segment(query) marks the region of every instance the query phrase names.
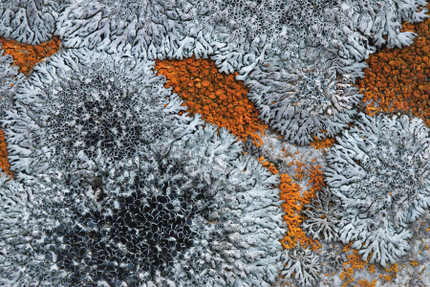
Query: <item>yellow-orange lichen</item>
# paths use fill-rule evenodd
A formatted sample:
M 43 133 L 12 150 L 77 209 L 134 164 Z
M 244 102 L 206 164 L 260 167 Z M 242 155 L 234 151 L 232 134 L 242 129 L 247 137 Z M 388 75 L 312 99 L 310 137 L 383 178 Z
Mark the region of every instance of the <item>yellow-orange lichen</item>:
M 7 175 L 12 176 L 12 174 L 10 170 L 10 165 L 8 161 L 7 145 L 4 134 L 3 130 L 0 130 L 0 167 Z
M 409 263 L 413 266 L 415 266 L 419 265 L 418 261 L 416 260 L 414 260 Z
M 268 168 L 271 173 L 274 174 L 278 174 L 279 172 L 276 167 L 275 167 L 273 163 L 271 163 L 268 161 L 263 158 L 265 157 L 261 157 L 257 160 L 263 165 L 261 166 Z
M 4 53 L 12 56 L 13 60 L 13 64 L 19 66 L 20 70 L 19 71 L 27 76 L 31 72 L 35 65 L 41 61 L 57 52 L 60 48 L 60 40 L 58 37 L 54 37 L 52 40 L 36 45 L 23 44 L 18 42 L 14 40 L 8 40 L 4 38 L 0 37 L 0 41 L 1 49 L 4 50 Z
M 357 281 L 357 283 L 360 285 L 356 285 L 354 286 L 361 287 L 376 287 L 377 280 L 375 279 L 370 282 L 366 279 L 362 279 Z
M 368 261 L 363 261 L 357 250 L 352 250 L 351 254 L 347 256 L 348 260 L 347 261 L 343 263 L 343 267 L 342 271 L 340 275 L 340 278 L 343 282 L 342 287 L 350 286 L 354 281 L 354 270 L 359 270 L 364 269 L 364 268 L 368 263 L 371 257 L 370 255 L 367 260 Z M 348 249 L 344 248 L 344 252 L 345 251 L 349 250 L 350 246 L 350 243 L 348 247 Z
M 280 191 L 280 199 L 284 201 L 282 205 L 285 213 L 283 220 L 287 223 L 288 229 L 287 233 L 280 242 L 287 249 L 295 248 L 298 243 L 305 248 L 309 247 L 314 250 L 320 249 L 321 245 L 317 240 L 307 237 L 305 233 L 300 226 L 304 219 L 301 214 L 305 204 L 310 203 L 312 199 L 316 197 L 316 192 L 320 191 L 324 185 L 322 169 L 320 165 L 312 165 L 308 170 L 306 165 L 298 161 L 294 161 L 293 164 L 300 167 L 300 180 L 307 176 L 308 180 L 307 186 L 310 188 L 302 193 L 302 189 L 296 181 L 296 176 L 292 177 L 285 173 L 280 174 L 280 183 L 279 187 Z M 267 168 L 274 174 L 278 174 L 279 172 L 275 165 L 265 160 L 263 156 L 258 159 L 262 166 Z M 285 147 L 282 151 L 286 152 Z
M 343 247 L 343 252 L 348 254 L 347 256 L 348 260 L 344 262 L 340 278 L 343 282 L 342 287 L 353 286 L 375 286 L 379 278 L 380 279 L 386 282 L 392 282 L 393 279 L 397 277 L 398 267 L 398 263 L 389 266 L 382 270 L 383 274 L 375 274 L 373 277 L 378 279 L 375 279 L 370 282 L 365 279 L 357 280 L 358 285 L 352 283 L 355 283 L 354 278 L 354 274 L 355 270 L 364 270 L 366 266 L 368 273 L 369 278 L 370 274 L 374 274 L 376 269 L 375 265 L 368 264 L 373 254 L 368 257 L 366 261 L 363 261 L 357 250 L 351 248 L 352 242 L 351 242 Z
M 309 144 L 316 149 L 327 149 L 332 147 L 335 141 L 335 139 L 333 138 L 327 138 L 320 140 L 319 141 L 317 137 L 314 137 L 314 140 Z
M 308 170 L 308 177 L 309 179 L 307 185 L 309 189 L 303 193 L 302 200 L 303 204 L 306 204 L 310 203 L 313 198 L 315 198 L 317 192 L 321 191 L 322 189 L 325 185 L 322 168 L 319 164 L 317 165 L 311 165 L 311 166 Z
M 220 127 L 224 127 L 228 129 L 242 140 L 246 140 L 248 136 L 251 137 L 256 145 L 260 146 L 262 142 L 260 135 L 262 135 L 267 126 L 259 120 L 258 115 L 259 114 L 253 103 L 247 97 L 248 89 L 244 86 L 243 82 L 235 79 L 237 73 L 227 75 L 218 71 L 214 61 L 207 59 L 197 59 L 194 57 L 181 60 L 170 60 L 156 61 L 155 69 L 157 69 L 159 74 L 163 75 L 167 78 L 166 88 L 172 87 L 174 92 L 182 97 L 189 112 L 193 115 L 197 113 L 202 115 L 204 120 Z
M 370 56 L 367 61 L 369 68 L 365 69 L 365 78 L 358 80 L 356 84 L 364 95 L 363 101 L 366 105 L 366 112 L 370 115 L 380 112 L 402 112 L 409 113 L 424 120 L 424 122 L 430 127 L 430 60 L 429 56 L 430 48 L 430 18 L 420 23 L 415 25 L 408 23 L 404 24 L 404 31 L 412 31 L 418 34 L 411 46 L 400 49 L 384 49 L 377 53 Z
M 307 175 L 309 178 L 307 186 L 310 186 L 309 190 L 303 192 L 301 196 L 301 187 L 287 174 L 281 174 L 281 182 L 279 187 L 280 191 L 280 199 L 286 202 L 282 205 L 285 212 L 284 220 L 286 221 L 288 228 L 288 232 L 281 241 L 284 248 L 289 249 L 296 247 L 298 242 L 305 248 L 309 247 L 314 250 L 320 249 L 321 245 L 317 240 L 307 237 L 305 233 L 300 226 L 304 218 L 301 215 L 304 205 L 309 203 L 315 197 L 315 193 L 320 190 L 324 185 L 322 175 L 321 166 L 312 166 L 308 171 Z
M 295 180 L 299 181 L 303 180 L 303 179 L 306 175 L 306 165 L 303 163 L 299 161 L 293 161 L 289 163 L 289 165 L 290 167 L 294 165 L 297 167 L 294 170 L 295 173 L 294 178 Z

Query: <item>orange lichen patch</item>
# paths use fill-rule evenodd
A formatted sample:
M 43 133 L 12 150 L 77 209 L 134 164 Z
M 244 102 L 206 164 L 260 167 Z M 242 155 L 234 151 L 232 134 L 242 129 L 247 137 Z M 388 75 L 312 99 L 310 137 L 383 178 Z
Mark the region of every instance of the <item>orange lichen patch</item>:
M 413 266 L 415 266 L 419 265 L 418 261 L 414 260 L 409 263 Z
M 380 279 L 381 277 L 384 281 L 391 282 L 392 282 L 393 279 L 397 277 L 398 269 L 398 263 L 396 263 L 392 265 L 386 268 L 385 267 L 385 272 L 387 272 L 391 274 L 379 275 Z
M 353 243 L 354 242 L 349 242 L 348 244 L 344 246 L 342 251 L 344 252 L 348 252 L 348 251 L 352 250 L 352 247 L 351 247 Z
M 320 191 L 325 184 L 323 180 L 323 173 L 321 165 L 312 165 L 308 168 L 304 163 L 297 161 L 292 161 L 288 166 L 296 166 L 295 175 L 291 176 L 286 173 L 280 173 L 280 199 L 285 202 L 282 204 L 285 214 L 283 218 L 287 225 L 288 229 L 287 233 L 280 242 L 284 248 L 288 249 L 295 248 L 299 244 L 305 248 L 310 248 L 317 251 L 321 246 L 319 242 L 307 236 L 300 226 L 305 218 L 301 213 L 305 205 L 309 203 L 316 196 L 316 192 Z M 279 172 L 275 165 L 267 161 L 261 156 L 258 160 L 262 165 L 270 170 L 274 174 L 278 174 Z M 306 189 L 302 193 L 302 188 L 298 182 L 306 178 L 307 180 Z M 288 152 L 285 146 L 281 147 L 285 157 L 286 156 L 294 157 L 294 154 Z
M 303 163 L 299 161 L 293 161 L 288 164 L 288 166 L 292 167 L 291 166 L 295 165 L 296 167 L 294 170 L 295 173 L 294 178 L 295 180 L 299 181 L 303 180 L 303 179 L 306 175 L 306 165 Z
M 385 271 L 388 272 L 397 273 L 399 271 L 398 268 L 398 263 L 396 263 L 388 267 L 386 267 Z
M 341 274 L 340 275 L 340 279 L 345 282 L 343 282 L 342 287 L 351 286 L 354 281 L 354 270 L 359 270 L 364 269 L 371 257 L 370 255 L 367 260 L 368 261 L 363 261 L 357 250 L 353 250 L 352 254 L 351 254 L 347 256 L 348 260 L 347 261 L 343 263 L 343 269 Z M 344 250 L 345 252 L 345 247 Z
M 335 139 L 333 138 L 326 138 L 322 140 L 318 140 L 318 138 L 316 137 L 314 137 L 314 140 L 309 144 L 316 149 L 324 149 L 331 148 L 333 145 L 335 141 Z
M 60 48 L 60 39 L 56 37 L 49 41 L 38 45 L 32 45 L 19 43 L 14 40 L 7 40 L 4 38 L 0 37 L 1 50 L 2 48 L 5 53 L 12 56 L 14 62 L 13 64 L 20 67 L 20 72 L 27 75 L 31 72 L 35 65 L 41 61 L 57 52 Z
M 264 159 L 264 157 L 260 157 L 258 160 L 262 165 L 264 167 L 268 168 L 271 173 L 274 174 L 278 174 L 279 172 L 275 166 L 274 165 L 274 164 L 269 162 Z
M 7 145 L 4 134 L 3 130 L 0 130 L 0 168 L 8 175 L 12 177 L 13 175 L 10 170 L 10 165 L 8 161 Z
M 375 287 L 376 285 L 377 280 L 376 279 L 371 281 L 370 283 L 367 279 L 362 279 L 357 281 L 357 283 L 360 285 L 356 285 L 354 286 L 365 287 Z
M 380 112 L 399 112 L 410 113 L 422 119 L 430 127 L 430 59 L 429 55 L 430 49 L 430 18 L 416 25 L 405 23 L 404 30 L 414 32 L 418 34 L 414 41 L 413 45 L 400 49 L 384 49 L 379 52 L 370 56 L 367 62 L 370 67 L 364 70 L 366 76 L 362 79 L 358 80 L 356 84 L 364 95 L 363 101 L 366 105 L 366 113 L 370 115 Z
M 288 174 L 281 174 L 280 195 L 280 199 L 286 201 L 282 206 L 285 212 L 284 220 L 286 221 L 288 228 L 288 232 L 281 241 L 284 248 L 289 249 L 296 247 L 298 242 L 305 248 L 309 247 L 314 250 L 320 249 L 321 245 L 318 241 L 307 237 L 305 233 L 300 226 L 303 220 L 301 213 L 305 203 L 309 203 L 311 199 L 315 196 L 314 182 L 314 178 L 309 180 L 309 185 L 312 185 L 309 191 L 304 192 L 303 196 L 301 196 L 301 187 L 296 183 L 293 180 Z
M 181 60 L 165 60 L 161 61 L 157 60 L 155 68 L 158 70 L 158 74 L 164 75 L 167 79 L 166 88 L 173 87 L 173 91 L 182 97 L 189 112 L 193 115 L 197 113 L 201 114 L 204 120 L 220 127 L 224 127 L 228 129 L 242 140 L 246 140 L 248 136 L 252 138 L 254 142 L 257 146 L 261 146 L 262 142 L 260 134 L 262 135 L 267 126 L 258 119 L 259 114 L 253 103 L 247 97 L 248 90 L 244 85 L 242 81 L 238 81 L 234 78 L 237 73 L 228 75 L 218 72 L 215 62 L 209 59 L 197 59 L 194 57 Z
M 303 193 L 302 200 L 303 204 L 307 204 L 310 203 L 313 198 L 315 198 L 317 192 L 321 191 L 324 186 L 325 188 L 325 184 L 323 174 L 322 167 L 318 164 L 317 166 L 313 165 L 308 169 L 308 176 L 309 180 L 308 181 L 307 186 L 309 186 L 309 189 Z
M 371 274 L 375 273 L 375 265 L 369 265 L 368 268 L 369 273 Z
M 392 282 L 392 279 L 390 275 L 386 274 L 384 275 L 380 274 L 378 275 L 380 279 L 384 279 L 383 280 L 388 282 Z
M 371 274 L 375 274 L 375 265 L 370 265 L 369 262 L 372 256 L 372 254 L 368 257 L 366 261 L 363 261 L 357 250 L 351 248 L 352 242 L 348 243 L 350 244 L 344 246 L 343 251 L 348 254 L 347 256 L 348 260 L 343 263 L 343 268 L 339 278 L 343 281 L 342 287 L 351 286 L 375 286 L 379 278 L 380 279 L 386 282 L 392 282 L 393 279 L 397 277 L 398 267 L 398 263 L 389 266 L 380 271 L 385 274 L 377 274 L 372 277 L 377 278 L 369 282 L 367 280 L 363 279 L 357 281 L 358 285 L 352 283 L 355 283 L 354 278 L 354 274 L 355 270 L 363 270 L 366 268 L 369 273 L 365 277 L 371 277 Z

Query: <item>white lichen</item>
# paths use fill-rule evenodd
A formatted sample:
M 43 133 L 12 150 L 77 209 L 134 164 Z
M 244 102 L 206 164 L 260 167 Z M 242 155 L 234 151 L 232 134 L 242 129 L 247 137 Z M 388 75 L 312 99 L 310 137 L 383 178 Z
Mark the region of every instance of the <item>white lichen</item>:
M 39 0 L 6 0 L 1 2 L 0 7 L 0 36 L 8 39 L 12 39 L 22 43 L 34 45 L 50 40 L 54 35 L 56 27 L 56 20 L 59 12 L 65 1 Z
M 343 224 L 340 230 L 340 238 L 345 244 L 354 241 L 353 245 L 366 260 L 371 252 L 374 254 L 369 262 L 379 262 L 384 266 L 388 263 L 392 264 L 410 248 L 407 239 L 411 239 L 411 234 L 407 229 L 410 223 L 415 221 L 430 205 L 430 183 L 428 175 L 430 171 L 430 143 L 429 130 L 420 119 L 407 116 L 395 116 L 391 118 L 381 115 L 374 118 L 361 114 L 360 119 L 352 129 L 344 132 L 327 156 L 328 166 L 326 173 L 326 181 L 334 195 L 340 198 L 345 211 L 342 217 Z

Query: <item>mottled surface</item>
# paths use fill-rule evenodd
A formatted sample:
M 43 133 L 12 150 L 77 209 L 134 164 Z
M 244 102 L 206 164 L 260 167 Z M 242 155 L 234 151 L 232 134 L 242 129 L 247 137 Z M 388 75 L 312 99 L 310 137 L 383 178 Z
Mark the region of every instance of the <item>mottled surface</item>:
M 426 0 L 313 1 L 161 0 L 142 1 L 80 0 L 5 0 L 0 5 L 0 35 L 3 46 L 0 57 L 0 123 L 6 142 L 1 138 L 1 167 L 15 176 L 0 173 L 0 285 L 11 286 L 220 286 L 428 286 L 429 187 L 429 129 L 416 115 L 426 120 L 426 106 L 391 102 L 398 94 L 414 95 L 413 101 L 426 100 L 426 57 L 417 58 L 408 51 L 426 51 L 425 30 L 419 23 L 427 18 Z M 407 71 L 419 85 L 403 82 L 402 91 L 391 91 L 403 64 L 412 62 Z M 404 63 L 388 60 L 400 54 Z M 360 90 L 352 85 L 364 77 Z M 366 108 L 369 116 L 358 112 Z

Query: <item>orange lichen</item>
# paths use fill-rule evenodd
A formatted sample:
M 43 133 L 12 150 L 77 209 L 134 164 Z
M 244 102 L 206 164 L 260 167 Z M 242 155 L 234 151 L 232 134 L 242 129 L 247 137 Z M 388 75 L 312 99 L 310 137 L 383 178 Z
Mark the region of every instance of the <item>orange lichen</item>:
M 13 175 L 10 170 L 10 165 L 8 161 L 7 145 L 4 134 L 3 130 L 0 130 L 0 168 L 8 175 L 12 177 Z
M 378 280 L 378 278 L 383 280 L 386 282 L 392 282 L 393 279 L 397 277 L 398 267 L 398 263 L 389 266 L 382 270 L 381 271 L 385 274 L 376 274 L 372 277 L 377 278 L 369 282 L 367 280 L 363 279 L 357 281 L 358 285 L 354 285 L 354 274 L 355 270 L 365 270 L 365 266 L 368 272 L 367 277 L 371 277 L 370 274 L 374 274 L 376 269 L 375 265 L 370 265 L 369 262 L 372 256 L 372 252 L 365 262 L 363 261 L 357 250 L 351 248 L 352 242 L 348 243 L 350 244 L 344 246 L 343 250 L 347 255 L 348 260 L 343 263 L 343 268 L 339 278 L 343 281 L 342 287 L 351 286 L 375 286 Z
M 260 157 L 258 160 L 262 165 L 264 167 L 268 168 L 271 173 L 274 174 L 278 174 L 279 172 L 275 166 L 274 165 L 274 164 L 269 162 L 264 159 L 264 157 Z
M 280 199 L 286 202 L 282 205 L 285 212 L 284 220 L 286 221 L 288 228 L 288 232 L 281 241 L 284 248 L 289 249 L 296 247 L 298 242 L 305 248 L 309 247 L 314 250 L 320 249 L 321 245 L 318 241 L 306 236 L 305 232 L 301 229 L 300 225 L 304 219 L 301 215 L 304 205 L 310 202 L 315 196 L 315 192 L 319 191 L 323 185 L 321 185 L 322 175 L 322 171 L 315 171 L 320 168 L 320 166 L 312 166 L 308 172 L 309 181 L 308 182 L 309 190 L 304 192 L 301 196 L 301 187 L 287 174 L 281 174 L 281 183 L 279 187 L 280 191 Z M 321 178 L 319 178 L 319 174 L 321 174 Z
M 284 219 L 286 221 L 288 228 L 288 232 L 281 241 L 284 248 L 289 249 L 296 247 L 298 240 L 301 245 L 308 246 L 311 241 L 306 236 L 304 232 L 300 227 L 300 224 L 302 221 L 300 214 L 302 207 L 300 204 L 300 194 L 301 188 L 297 183 L 293 182 L 292 178 L 285 174 L 281 174 L 280 195 L 281 200 L 284 200 L 285 202 L 282 206 L 285 212 Z
M 294 157 L 294 154 L 289 152 L 285 146 L 282 146 L 282 149 L 281 149 L 283 153 L 283 157 Z
M 380 275 L 378 276 L 385 281 L 390 282 L 392 282 L 393 279 L 397 277 L 398 267 L 398 263 L 396 263 L 390 266 L 385 268 L 385 272 L 391 273 L 390 274 Z
M 414 260 L 409 263 L 413 266 L 415 266 L 419 265 L 418 261 Z
M 413 45 L 400 49 L 383 49 L 378 53 L 371 55 L 366 62 L 370 67 L 364 70 L 365 74 L 364 79 L 358 80 L 356 84 L 364 95 L 363 101 L 366 105 L 366 112 L 370 115 L 380 112 L 389 112 L 387 113 L 399 112 L 410 113 L 422 119 L 430 127 L 430 61 L 429 57 L 430 47 L 430 18 L 420 23 L 415 25 L 408 23 L 404 23 L 404 30 L 408 31 L 412 31 L 418 34 L 414 41 Z
M 399 271 L 398 268 L 398 263 L 396 263 L 390 266 L 385 268 L 386 273 L 387 272 L 396 273 Z
M 355 287 L 375 287 L 377 282 L 377 280 L 376 279 L 371 281 L 370 283 L 367 279 L 362 279 L 357 281 L 357 283 L 360 285 L 355 285 Z
M 378 274 L 379 278 L 383 279 L 383 280 L 388 282 L 392 282 L 392 279 L 390 275 L 386 274 L 385 275 L 379 274 L 379 276 Z
M 166 88 L 172 87 L 174 92 L 181 96 L 191 115 L 198 113 L 201 114 L 204 120 L 220 127 L 224 127 L 228 129 L 242 140 L 246 140 L 248 136 L 253 139 L 254 144 L 260 146 L 262 142 L 260 134 L 262 135 L 267 126 L 258 119 L 259 114 L 254 105 L 247 97 L 248 89 L 244 86 L 243 82 L 235 79 L 237 73 L 228 75 L 218 72 L 215 62 L 209 59 L 197 59 L 194 57 L 181 60 L 165 60 L 161 61 L 157 60 L 155 68 L 158 70 L 158 74 L 164 75 L 167 79 Z
M 0 37 L 0 41 L 1 49 L 4 50 L 4 53 L 12 56 L 13 60 L 13 65 L 19 66 L 20 72 L 26 75 L 30 74 L 36 64 L 57 52 L 60 48 L 60 39 L 57 37 L 55 37 L 51 40 L 47 42 L 42 43 L 38 45 L 32 45 L 19 43 L 14 40 L 8 40 L 4 38 Z
M 297 167 L 294 170 L 295 173 L 294 178 L 295 180 L 299 181 L 303 180 L 303 179 L 306 175 L 306 165 L 299 161 L 293 161 L 288 164 L 290 167 L 294 165 Z
M 375 265 L 369 265 L 368 268 L 369 273 L 371 274 L 375 273 Z
M 302 200 L 303 204 L 309 204 L 313 198 L 315 198 L 317 192 L 321 191 L 322 189 L 325 185 L 322 168 L 319 164 L 317 166 L 313 165 L 308 169 L 308 175 L 307 175 L 309 179 L 307 185 L 309 189 L 303 193 Z
M 364 268 L 368 263 L 371 257 L 370 255 L 367 260 L 368 261 L 363 261 L 357 250 L 353 250 L 351 254 L 347 256 L 348 260 L 347 261 L 343 263 L 343 267 L 342 272 L 340 275 L 340 279 L 345 282 L 343 282 L 342 287 L 350 286 L 354 281 L 354 270 L 359 270 L 364 269 Z M 349 250 L 350 246 L 349 248 L 344 248 L 344 251 Z
M 343 252 L 347 252 L 353 249 L 351 248 L 353 247 L 351 247 L 353 243 L 354 242 L 349 242 L 348 244 L 344 246 L 343 251 Z
M 314 140 L 309 144 L 316 149 L 324 149 L 331 148 L 333 145 L 335 141 L 335 139 L 333 138 L 326 138 L 322 140 L 318 140 L 318 138 L 316 137 L 314 137 Z
M 386 282 L 392 282 L 393 279 L 397 277 L 398 267 L 398 263 L 396 263 L 390 266 L 385 268 L 385 272 L 390 273 L 390 274 L 377 275 Z

